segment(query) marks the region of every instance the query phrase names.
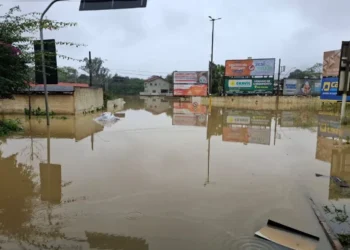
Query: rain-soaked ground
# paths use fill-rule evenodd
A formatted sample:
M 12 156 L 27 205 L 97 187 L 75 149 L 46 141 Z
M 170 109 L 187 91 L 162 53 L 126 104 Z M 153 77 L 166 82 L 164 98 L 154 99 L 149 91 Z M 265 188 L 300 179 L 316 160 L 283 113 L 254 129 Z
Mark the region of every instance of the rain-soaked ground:
M 310 198 L 314 200 L 337 234 L 348 234 L 347 210 L 350 206 L 350 195 L 345 187 L 341 187 L 328 176 L 336 176 L 350 183 L 350 149 L 339 145 L 338 134 L 347 132 L 340 127 L 337 116 L 330 113 L 305 111 L 260 111 L 207 107 L 187 102 L 155 97 L 141 98 L 127 98 L 124 109 L 125 117 L 113 125 L 104 127 L 92 120 L 99 114 L 53 119 L 50 130 L 46 130 L 45 119 L 19 117 L 25 129 L 23 133 L 5 138 L 0 142 L 0 246 L 4 249 L 114 249 L 136 250 L 195 249 L 211 250 L 242 249 L 283 249 L 254 237 L 254 233 L 265 225 L 269 218 L 320 237 L 318 249 L 332 249 L 311 207 Z

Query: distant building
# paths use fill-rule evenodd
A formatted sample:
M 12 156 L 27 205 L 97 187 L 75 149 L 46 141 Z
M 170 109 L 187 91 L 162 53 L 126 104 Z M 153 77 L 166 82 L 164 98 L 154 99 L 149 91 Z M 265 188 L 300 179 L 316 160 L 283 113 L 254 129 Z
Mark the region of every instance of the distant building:
M 171 90 L 171 84 L 159 76 L 152 76 L 144 82 L 144 92 L 140 92 L 140 95 L 144 95 L 149 96 L 154 95 L 158 96 L 165 95 L 172 95 Z

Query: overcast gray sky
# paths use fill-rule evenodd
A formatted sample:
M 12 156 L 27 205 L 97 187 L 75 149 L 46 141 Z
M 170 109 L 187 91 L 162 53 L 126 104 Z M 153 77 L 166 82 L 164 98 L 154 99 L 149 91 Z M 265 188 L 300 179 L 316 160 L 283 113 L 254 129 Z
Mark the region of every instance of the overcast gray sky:
M 137 9 L 79 12 L 79 1 L 72 0 L 67 2 L 60 2 L 55 4 L 48 13 L 48 18 L 63 21 L 77 22 L 79 27 L 69 28 L 59 31 L 45 31 L 44 35 L 46 39 L 54 38 L 58 41 L 67 41 L 87 44 L 89 46 L 80 48 L 58 47 L 59 53 L 80 59 L 88 55 L 88 50 L 92 52 L 93 57 L 100 57 L 106 60 L 106 66 L 114 73 L 145 78 L 153 74 L 162 75 L 175 70 L 207 70 L 210 57 L 211 35 L 211 23 L 208 16 L 223 17 L 220 21 L 216 22 L 215 31 L 214 60 L 216 64 L 223 64 L 228 59 L 244 59 L 250 56 L 254 58 L 282 58 L 282 65 L 287 65 L 287 70 L 293 67 L 304 68 L 312 65 L 317 62 L 322 62 L 323 52 L 327 50 L 339 49 L 342 40 L 350 40 L 350 25 L 341 26 L 348 18 L 350 7 L 350 0 L 253 0 L 247 1 L 225 0 L 148 0 L 147 8 Z M 3 6 L 0 10 L 1 14 L 9 8 L 15 5 L 20 5 L 23 13 L 34 11 L 42 12 L 50 1 L 46 0 L 31 1 L 27 0 L 1 0 Z M 78 67 L 79 63 L 70 61 L 58 60 L 59 66 L 71 66 Z

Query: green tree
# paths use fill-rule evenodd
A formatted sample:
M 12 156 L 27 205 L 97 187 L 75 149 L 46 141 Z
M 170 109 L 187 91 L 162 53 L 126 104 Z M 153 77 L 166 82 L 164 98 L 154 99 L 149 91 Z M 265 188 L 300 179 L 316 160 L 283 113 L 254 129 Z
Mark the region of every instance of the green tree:
M 109 73 L 110 71 L 109 69 L 103 66 L 104 61 L 100 58 L 93 58 L 91 61 L 91 65 L 92 85 L 107 87 L 111 79 L 111 77 Z M 88 74 L 90 73 L 90 65 L 89 60 L 88 58 L 84 58 L 83 62 L 86 64 L 80 67 L 80 69 L 84 71 Z
M 223 92 L 223 86 L 225 70 L 225 66 L 223 65 L 215 65 L 217 66 L 213 68 L 213 75 L 212 80 L 211 93 L 213 94 L 217 94 L 221 93 L 222 90 Z
M 72 67 L 65 66 L 63 67 L 58 67 L 58 80 L 59 82 L 63 82 L 76 83 L 78 80 L 78 70 Z
M 33 45 L 40 26 L 39 18 L 42 13 L 34 12 L 22 14 L 18 5 L 8 10 L 3 16 L 0 16 L 0 98 L 11 98 L 14 93 L 27 87 L 29 82 L 33 81 L 34 63 L 35 57 L 40 58 L 41 54 L 40 53 L 36 54 L 34 52 Z M 58 30 L 62 28 L 76 26 L 76 23 L 57 22 L 44 18 L 42 24 L 43 29 Z M 56 42 L 56 45 L 82 46 L 80 44 L 76 44 L 69 42 Z M 58 57 L 70 60 L 76 60 L 64 55 L 57 54 Z M 0 4 L 0 11 L 2 7 Z
M 297 69 L 290 73 L 288 77 L 289 78 L 306 78 L 304 77 L 311 78 L 320 78 L 320 77 L 322 74 L 322 63 L 315 63 L 314 65 L 304 70 Z

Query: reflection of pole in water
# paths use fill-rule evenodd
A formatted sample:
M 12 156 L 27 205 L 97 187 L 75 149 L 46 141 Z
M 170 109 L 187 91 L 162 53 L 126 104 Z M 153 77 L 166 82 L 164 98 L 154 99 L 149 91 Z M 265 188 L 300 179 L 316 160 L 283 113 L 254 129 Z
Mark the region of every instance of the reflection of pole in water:
M 205 183 L 204 182 L 204 186 L 205 186 L 210 183 L 210 136 L 208 139 L 208 159 L 207 163 L 208 161 L 207 168 L 207 179 Z
M 94 133 L 92 133 L 91 136 L 91 148 L 93 152 L 94 149 Z
M 209 126 L 211 107 L 211 103 L 209 103 L 209 108 L 207 112 L 207 132 L 208 148 L 207 153 L 208 157 L 207 158 L 207 178 L 204 184 L 205 187 L 210 181 L 210 135 Z
M 277 130 L 278 116 L 277 111 L 275 117 L 275 121 L 274 136 L 274 145 L 276 145 L 276 138 Z

